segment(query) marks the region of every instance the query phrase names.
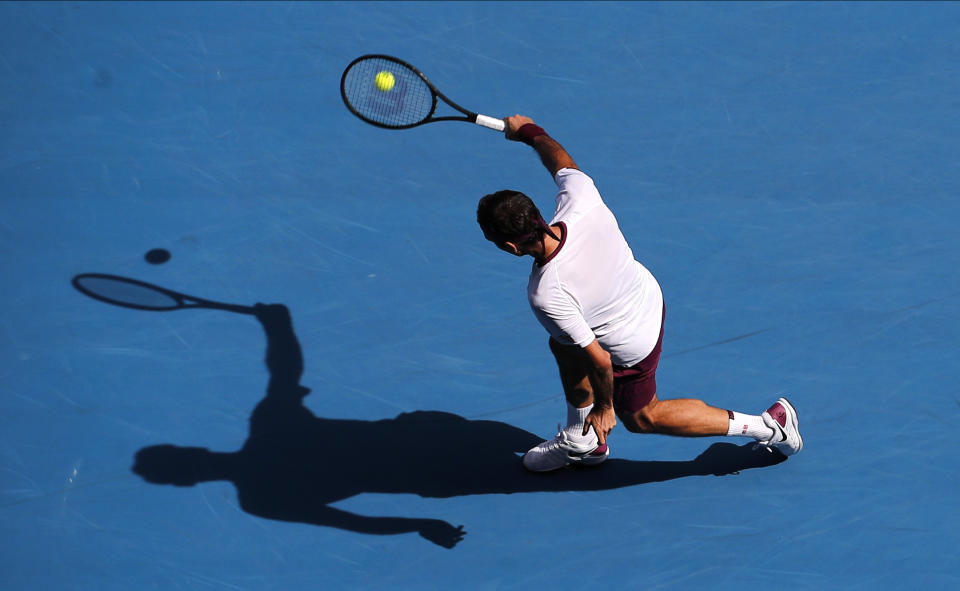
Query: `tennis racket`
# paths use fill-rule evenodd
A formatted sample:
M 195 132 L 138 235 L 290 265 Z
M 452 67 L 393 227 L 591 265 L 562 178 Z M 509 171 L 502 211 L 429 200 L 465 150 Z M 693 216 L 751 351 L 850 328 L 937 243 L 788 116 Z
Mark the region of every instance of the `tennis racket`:
M 221 303 L 190 296 L 137 280 L 113 275 L 89 273 L 75 276 L 72 281 L 73 286 L 82 293 L 96 300 L 123 307 L 141 310 L 156 311 L 166 311 L 201 308 L 223 310 L 240 313 L 255 315 L 257 311 L 252 307 Z
M 359 57 L 348 65 L 341 78 L 341 96 L 347 108 L 360 119 L 375 126 L 392 129 L 405 129 L 436 121 L 464 121 L 473 123 L 498 131 L 506 129 L 502 119 L 475 113 L 458 105 L 444 95 L 415 67 L 395 57 L 371 54 Z M 435 116 L 439 99 L 464 115 Z

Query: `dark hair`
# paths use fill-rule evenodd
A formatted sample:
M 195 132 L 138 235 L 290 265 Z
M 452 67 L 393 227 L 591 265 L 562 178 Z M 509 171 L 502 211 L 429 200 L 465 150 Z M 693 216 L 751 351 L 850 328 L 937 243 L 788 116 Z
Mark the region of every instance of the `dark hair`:
M 477 221 L 487 239 L 499 245 L 509 241 L 518 244 L 526 244 L 540 239 L 543 233 L 549 230 L 538 209 L 531 199 L 521 192 L 510 190 L 502 190 L 485 196 L 478 202 Z

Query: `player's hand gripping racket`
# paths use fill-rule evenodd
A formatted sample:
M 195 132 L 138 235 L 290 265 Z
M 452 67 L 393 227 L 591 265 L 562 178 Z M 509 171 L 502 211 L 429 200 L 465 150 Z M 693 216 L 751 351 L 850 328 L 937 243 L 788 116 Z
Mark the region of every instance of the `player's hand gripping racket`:
M 351 112 L 364 121 L 376 126 L 393 129 L 405 129 L 436 121 L 466 121 L 502 132 L 506 126 L 502 119 L 475 113 L 456 104 L 444 95 L 415 67 L 397 58 L 385 55 L 365 55 L 356 59 L 347 66 L 341 78 L 341 93 L 344 103 Z M 435 116 L 438 98 L 463 115 Z
M 71 280 L 74 287 L 82 293 L 97 300 L 122 307 L 152 311 L 167 311 L 196 308 L 217 309 L 246 314 L 256 315 L 257 310 L 252 307 L 216 302 L 190 296 L 134 279 L 104 274 L 90 274 L 79 274 Z

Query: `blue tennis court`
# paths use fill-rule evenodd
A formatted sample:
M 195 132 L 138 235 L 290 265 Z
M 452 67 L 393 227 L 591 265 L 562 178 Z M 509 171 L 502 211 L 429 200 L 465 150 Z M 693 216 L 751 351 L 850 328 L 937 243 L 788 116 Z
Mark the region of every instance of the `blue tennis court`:
M 960 4 L 923 2 L 555 3 L 440 2 L 0 3 L 0 328 L 0 588 L 8 590 L 577 589 L 960 589 L 960 472 L 953 448 L 960 407 L 957 374 L 960 333 L 960 204 Z M 365 53 L 393 54 L 419 67 L 451 99 L 488 115 L 530 114 L 592 175 L 639 259 L 658 277 L 669 311 L 658 378 L 660 398 L 692 397 L 757 415 L 783 394 L 796 404 L 806 447 L 783 463 L 753 452 L 742 438 L 683 439 L 613 430 L 610 460 L 600 467 L 530 475 L 519 465 L 522 452 L 554 433 L 566 410 L 555 363 L 524 295 L 530 260 L 509 258 L 485 241 L 474 220 L 478 198 L 505 187 L 524 191 L 549 211 L 556 188 L 531 149 L 478 126 L 446 121 L 400 132 L 374 128 L 348 113 L 339 94 L 340 75 L 351 60 Z M 260 306 L 258 314 L 210 308 L 155 312 L 110 305 L 83 295 L 71 281 L 87 272 L 123 276 L 222 304 Z M 153 248 L 171 253 L 165 263 L 144 260 Z

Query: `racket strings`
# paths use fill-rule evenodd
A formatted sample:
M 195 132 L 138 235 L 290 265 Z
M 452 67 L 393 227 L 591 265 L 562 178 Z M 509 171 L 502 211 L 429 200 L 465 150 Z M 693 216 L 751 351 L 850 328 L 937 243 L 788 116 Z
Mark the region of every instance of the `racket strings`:
M 416 72 L 401 64 L 378 57 L 372 57 L 355 62 L 344 75 L 342 87 L 345 99 L 350 107 L 363 118 L 388 127 L 405 127 L 419 123 L 431 115 L 435 102 L 434 96 L 429 86 Z M 389 72 L 393 77 L 394 85 L 386 90 L 378 88 L 376 80 L 380 72 Z

